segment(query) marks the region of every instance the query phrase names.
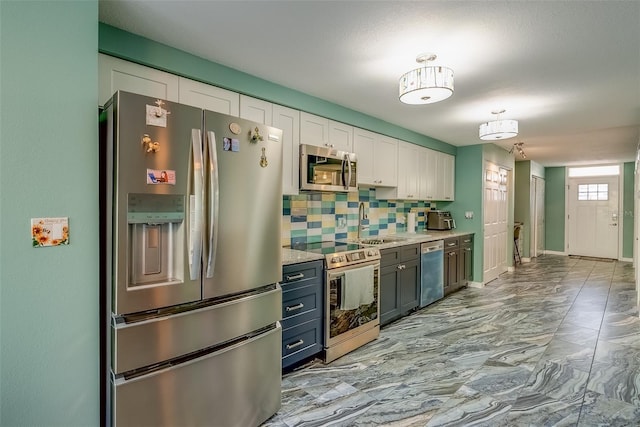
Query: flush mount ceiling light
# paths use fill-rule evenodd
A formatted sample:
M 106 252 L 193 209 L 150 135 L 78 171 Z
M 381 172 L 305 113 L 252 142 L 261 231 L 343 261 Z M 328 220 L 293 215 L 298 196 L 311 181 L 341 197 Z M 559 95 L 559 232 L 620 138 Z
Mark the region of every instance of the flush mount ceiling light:
M 518 135 L 518 122 L 515 120 L 500 120 L 500 115 L 506 111 L 504 110 L 497 111 L 491 113 L 497 116 L 497 120 L 483 123 L 479 126 L 479 137 L 483 140 L 498 140 L 511 138 Z
M 408 104 L 428 104 L 438 102 L 448 98 L 453 94 L 454 88 L 454 79 L 453 72 L 450 68 L 439 66 L 426 66 L 427 63 L 436 59 L 436 55 L 429 53 L 419 55 L 415 61 L 424 65 L 402 75 L 399 81 L 399 98 L 401 102 Z
M 517 151 L 523 159 L 526 159 L 527 158 L 525 153 L 522 148 L 524 144 L 523 142 L 516 142 L 518 143 L 514 143 L 510 151 L 508 152 L 511 154 L 515 152 L 513 151 Z

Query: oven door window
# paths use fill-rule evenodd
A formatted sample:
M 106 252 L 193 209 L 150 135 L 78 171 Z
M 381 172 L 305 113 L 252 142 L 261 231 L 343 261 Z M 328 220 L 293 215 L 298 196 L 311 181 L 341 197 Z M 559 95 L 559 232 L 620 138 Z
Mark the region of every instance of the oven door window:
M 373 302 L 358 305 L 354 308 L 353 302 L 346 301 L 349 297 L 346 294 L 348 291 L 344 272 L 329 276 L 329 338 L 333 338 L 349 331 L 357 328 L 378 318 L 378 304 L 379 268 L 375 266 L 373 277 Z

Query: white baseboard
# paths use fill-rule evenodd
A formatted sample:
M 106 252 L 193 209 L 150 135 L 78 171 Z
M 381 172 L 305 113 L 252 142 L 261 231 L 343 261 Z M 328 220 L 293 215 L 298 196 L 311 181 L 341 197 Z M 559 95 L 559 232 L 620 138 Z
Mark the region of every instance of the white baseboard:
M 626 262 L 633 262 L 633 258 L 623 258 L 619 259 L 619 261 Z
M 481 282 L 473 282 L 473 281 L 468 283 L 468 287 L 477 288 L 483 288 L 486 286 Z
M 531 258 L 529 257 L 524 257 L 522 258 L 521 259 L 522 263 L 527 263 L 531 262 Z
M 509 272 L 514 272 L 515 270 L 515 266 L 508 266 L 506 271 Z
M 565 252 L 555 251 L 545 250 L 544 254 L 555 255 L 567 256 L 567 253 Z

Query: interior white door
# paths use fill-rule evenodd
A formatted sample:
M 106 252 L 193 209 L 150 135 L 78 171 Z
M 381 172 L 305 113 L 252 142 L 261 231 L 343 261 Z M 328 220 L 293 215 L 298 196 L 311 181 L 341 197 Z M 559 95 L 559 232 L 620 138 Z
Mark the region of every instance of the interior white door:
M 568 217 L 567 221 L 568 233 L 568 246 L 567 250 L 570 255 L 576 255 L 618 259 L 619 197 L 619 176 L 607 176 L 602 177 L 570 178 L 568 196 Z
M 486 162 L 484 174 L 484 198 L 483 202 L 484 242 L 483 282 L 487 283 L 496 278 L 507 269 L 507 247 L 513 240 L 508 232 L 508 199 L 509 171 L 490 162 Z
M 536 257 L 542 255 L 544 252 L 545 239 L 544 241 L 545 230 L 544 213 L 545 205 L 544 201 L 545 193 L 545 180 L 538 177 L 533 177 L 534 195 L 534 219 L 533 223 L 534 227 L 533 236 L 533 247 L 532 256 Z

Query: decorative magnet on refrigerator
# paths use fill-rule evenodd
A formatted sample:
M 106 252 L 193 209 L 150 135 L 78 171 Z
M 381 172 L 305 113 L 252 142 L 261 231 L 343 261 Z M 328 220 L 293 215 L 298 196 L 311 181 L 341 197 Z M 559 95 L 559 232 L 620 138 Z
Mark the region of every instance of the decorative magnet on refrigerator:
M 63 217 L 59 218 L 31 218 L 31 227 L 32 247 L 38 247 L 69 245 L 69 236 L 68 217 Z
M 260 166 L 264 168 L 268 165 L 268 163 L 265 150 L 266 150 L 263 146 L 262 151 L 262 153 L 260 161 Z
M 256 143 L 260 141 L 263 141 L 263 137 L 260 135 L 258 126 L 252 131 L 250 131 L 250 140 L 252 143 Z

